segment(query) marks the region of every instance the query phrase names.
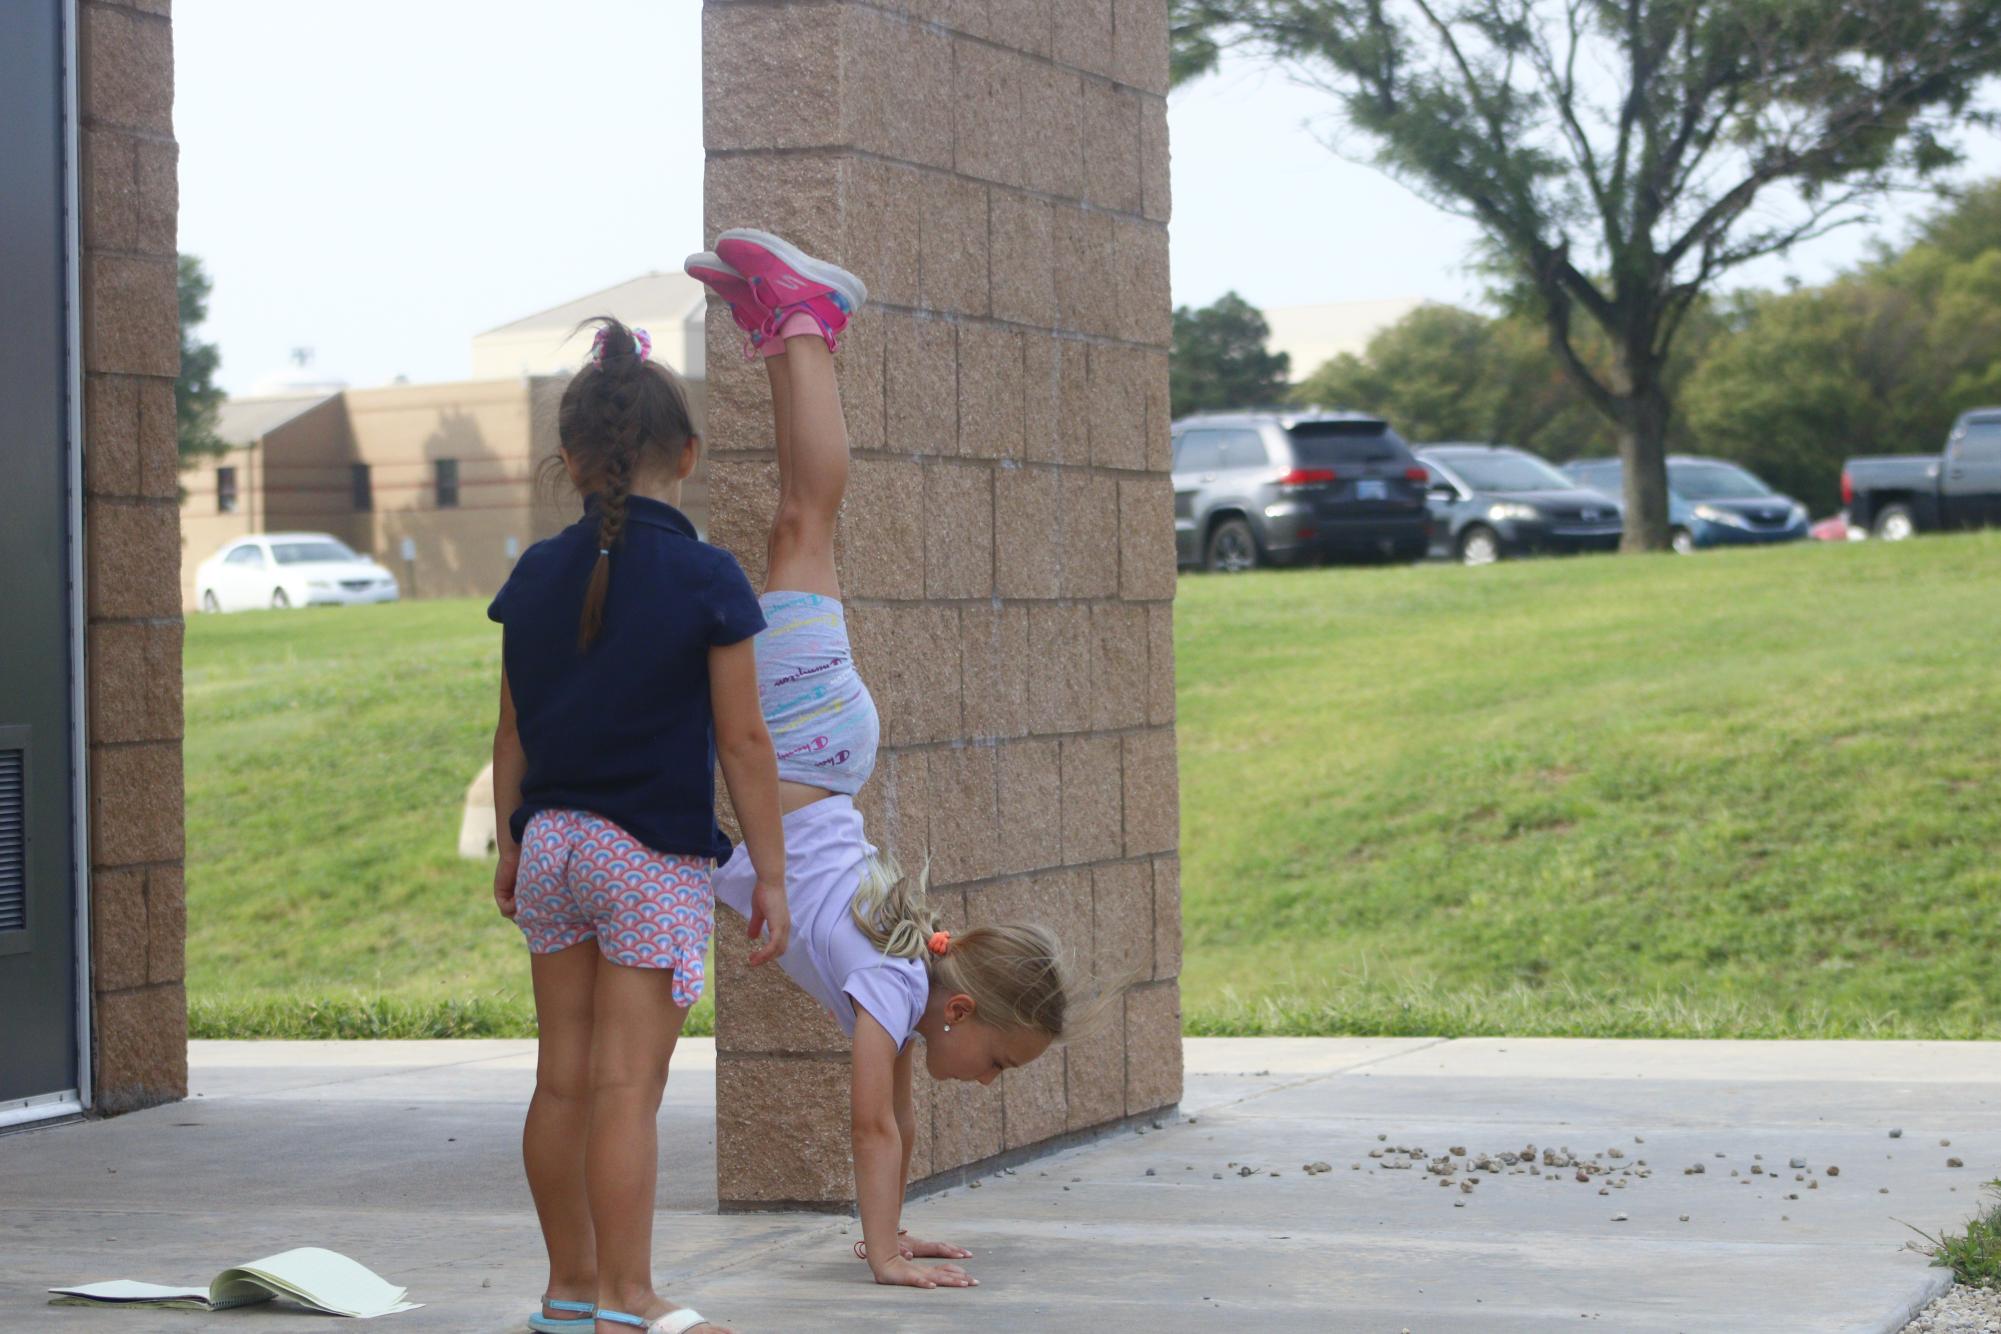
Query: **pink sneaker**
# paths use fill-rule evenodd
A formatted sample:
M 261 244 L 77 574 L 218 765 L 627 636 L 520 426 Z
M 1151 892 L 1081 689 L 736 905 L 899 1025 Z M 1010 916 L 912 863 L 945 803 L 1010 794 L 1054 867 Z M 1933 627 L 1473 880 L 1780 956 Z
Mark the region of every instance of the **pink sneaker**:
M 867 300 L 867 288 L 857 276 L 828 262 L 815 259 L 774 234 L 748 229 L 732 229 L 721 234 L 715 246 L 719 257 L 747 280 L 753 294 L 772 316 L 766 326 L 767 336 L 774 335 L 787 316 L 797 312 L 810 316 L 820 328 L 830 350 L 837 349 L 839 335 Z
M 683 270 L 724 300 L 735 323 L 745 334 L 745 359 L 754 359 L 766 341 L 774 335 L 776 322 L 771 311 L 759 300 L 751 284 L 743 274 L 712 252 L 703 252 L 687 257 Z

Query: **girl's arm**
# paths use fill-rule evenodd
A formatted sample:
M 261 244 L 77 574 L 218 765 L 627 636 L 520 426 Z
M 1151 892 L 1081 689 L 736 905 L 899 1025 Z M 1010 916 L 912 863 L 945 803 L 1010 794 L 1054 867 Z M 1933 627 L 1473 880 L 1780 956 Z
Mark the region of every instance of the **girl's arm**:
M 913 1043 L 907 1040 L 896 1060 L 894 1071 L 895 1116 L 902 1140 L 902 1179 L 906 1191 L 910 1175 L 910 1163 L 915 1144 L 916 1128 L 912 1097 Z M 898 1242 L 899 1252 L 907 1259 L 919 1257 L 954 1259 L 968 1259 L 973 1255 L 970 1251 L 950 1243 L 926 1241 L 899 1231 Z
M 749 963 L 757 967 L 783 955 L 789 942 L 789 909 L 786 896 L 786 862 L 775 755 L 758 697 L 753 640 L 746 639 L 709 650 L 711 700 L 719 760 L 756 877 L 749 930 L 753 942 L 768 928 L 768 940 L 752 952 Z
M 520 849 L 511 832 L 511 818 L 521 803 L 520 785 L 525 774 L 526 760 L 518 735 L 516 714 L 507 678 L 503 667 L 498 718 L 492 749 L 492 788 L 496 820 L 496 846 L 498 857 L 494 882 L 494 897 L 499 911 L 511 920 L 515 915 L 515 895 Z
M 925 1288 L 974 1286 L 977 1282 L 955 1265 L 919 1266 L 899 1253 L 897 1226 L 908 1169 L 910 1141 L 900 1123 L 908 1111 L 907 1093 L 900 1106 L 896 1091 L 898 1056 L 895 1040 L 866 1010 L 858 1010 L 854 1037 L 851 1100 L 853 1160 L 866 1257 L 877 1283 Z

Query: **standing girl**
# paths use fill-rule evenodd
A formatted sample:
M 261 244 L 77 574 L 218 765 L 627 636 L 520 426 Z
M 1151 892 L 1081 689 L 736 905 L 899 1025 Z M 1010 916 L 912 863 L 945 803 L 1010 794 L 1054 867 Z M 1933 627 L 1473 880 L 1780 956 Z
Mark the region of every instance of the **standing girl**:
M 790 934 L 776 762 L 758 704 L 752 637 L 766 624 L 746 579 L 731 555 L 700 542 L 676 504 L 698 453 L 684 391 L 670 370 L 649 360 L 646 334 L 607 318 L 598 323 L 590 361 L 570 382 L 559 407 L 560 465 L 585 502 L 583 519 L 525 551 L 488 612 L 504 629 L 500 708 L 493 753 L 499 859 L 493 892 L 500 911 L 518 923 L 528 942 L 539 1031 L 536 1087 L 523 1130 L 523 1159 L 550 1261 L 548 1287 L 531 1329 L 608 1334 L 635 1327 L 659 1334 L 717 1328 L 654 1292 L 650 1249 L 657 1170 L 656 1118 L 672 1053 L 689 1007 L 699 998 L 712 919 L 711 868 L 732 852 L 715 821 L 713 778 L 718 759 L 744 831 L 748 909 L 756 966 L 783 954 Z
M 864 1242 L 857 1247 L 878 1283 L 926 1288 L 972 1286 L 977 1282 L 956 1264 L 920 1266 L 915 1258 L 965 1259 L 971 1252 L 947 1243 L 918 1241 L 897 1229 L 916 1135 L 911 1096 L 912 1036 L 923 1035 L 930 1076 L 989 1083 L 1003 1071 L 1033 1061 L 1075 1025 L 1070 989 L 1052 933 L 1035 926 L 980 926 L 955 939 L 925 910 L 921 886 L 899 877 L 868 844 L 853 797 L 872 772 L 878 740 L 877 711 L 853 664 L 834 558 L 834 531 L 849 468 L 849 448 L 832 360 L 841 333 L 867 297 L 860 279 L 764 232 L 725 231 L 713 252 L 691 257 L 685 268 L 724 299 L 767 367 L 781 492 L 769 539 L 767 588 L 760 602 L 769 626 L 755 640 L 758 687 L 777 753 L 790 893 L 799 939 L 781 963 L 791 979 L 822 1003 L 852 1039 L 852 1148 Z M 757 862 L 741 849 L 716 875 L 717 897 L 746 917 L 756 912 Z

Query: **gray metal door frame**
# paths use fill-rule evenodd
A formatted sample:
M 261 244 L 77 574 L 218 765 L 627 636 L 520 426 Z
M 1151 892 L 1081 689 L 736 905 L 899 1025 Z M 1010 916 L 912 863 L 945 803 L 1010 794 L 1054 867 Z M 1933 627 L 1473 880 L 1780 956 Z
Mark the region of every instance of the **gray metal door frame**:
M 82 359 L 80 280 L 80 149 L 78 125 L 78 20 L 76 0 L 58 0 L 61 31 L 62 211 L 64 334 L 64 431 L 65 551 L 69 714 L 68 737 L 55 740 L 69 749 L 69 799 L 73 904 L 75 1049 L 73 1086 L 0 1103 L 0 1129 L 82 1113 L 93 1106 L 91 1047 L 92 999 L 90 921 L 90 864 L 86 675 L 82 440 Z

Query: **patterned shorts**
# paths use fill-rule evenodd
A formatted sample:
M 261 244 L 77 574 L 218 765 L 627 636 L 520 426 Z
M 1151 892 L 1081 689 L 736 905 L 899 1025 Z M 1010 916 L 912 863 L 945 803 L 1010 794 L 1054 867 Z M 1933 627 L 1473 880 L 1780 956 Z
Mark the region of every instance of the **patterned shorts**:
M 534 954 L 550 954 L 595 937 L 602 957 L 623 966 L 673 970 L 673 1003 L 689 1007 L 701 996 L 704 984 L 704 953 L 714 927 L 710 861 L 662 854 L 639 843 L 618 824 L 586 811 L 551 810 L 535 813 L 524 832 L 517 882 L 517 922 Z

